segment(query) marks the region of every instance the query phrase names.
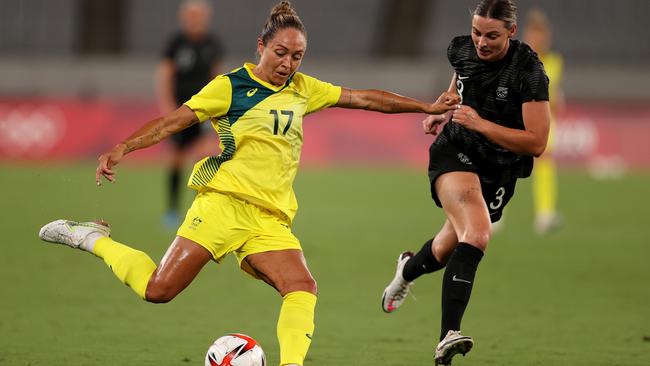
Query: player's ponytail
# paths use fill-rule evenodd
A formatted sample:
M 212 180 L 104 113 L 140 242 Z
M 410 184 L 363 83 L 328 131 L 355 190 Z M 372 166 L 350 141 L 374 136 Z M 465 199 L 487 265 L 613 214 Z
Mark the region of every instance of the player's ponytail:
M 265 46 L 280 30 L 287 28 L 294 28 L 302 32 L 305 37 L 307 36 L 304 25 L 289 1 L 282 1 L 275 5 L 271 11 L 271 13 L 261 33 L 260 38 Z

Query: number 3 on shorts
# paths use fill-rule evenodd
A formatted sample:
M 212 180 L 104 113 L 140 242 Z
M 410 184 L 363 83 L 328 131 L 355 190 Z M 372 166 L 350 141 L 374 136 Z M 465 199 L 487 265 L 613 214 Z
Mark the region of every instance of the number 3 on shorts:
M 489 204 L 490 209 L 495 210 L 497 210 L 502 206 L 503 202 L 504 195 L 506 191 L 504 187 L 499 187 L 495 195 L 495 199 L 491 202 Z

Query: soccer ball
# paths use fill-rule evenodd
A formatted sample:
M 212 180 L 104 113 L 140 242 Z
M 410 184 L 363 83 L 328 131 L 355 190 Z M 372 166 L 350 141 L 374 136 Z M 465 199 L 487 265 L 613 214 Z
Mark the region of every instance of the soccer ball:
M 205 366 L 266 366 L 266 362 L 265 355 L 260 345 L 252 338 L 246 335 L 237 333 L 225 335 L 219 338 L 209 347 L 205 359 Z

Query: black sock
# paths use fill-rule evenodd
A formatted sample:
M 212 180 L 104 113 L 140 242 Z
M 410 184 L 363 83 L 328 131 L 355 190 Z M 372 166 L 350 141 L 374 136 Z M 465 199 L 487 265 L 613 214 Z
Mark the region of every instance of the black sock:
M 477 267 L 483 256 L 483 252 L 479 249 L 469 244 L 460 242 L 452 254 L 447 264 L 443 279 L 442 294 L 442 310 L 441 333 L 440 340 L 444 338 L 449 330 L 460 330 L 460 326 L 463 315 L 469 301 Z
M 168 179 L 169 179 L 169 183 L 168 187 L 169 189 L 168 193 L 169 203 L 168 209 L 171 211 L 178 211 L 179 191 L 181 175 L 181 169 L 172 168 L 169 172 Z
M 432 252 L 432 245 L 433 239 L 429 239 L 423 246 L 420 251 L 408 260 L 403 269 L 403 278 L 407 281 L 412 281 L 424 274 L 433 272 L 445 267 L 445 265 L 438 262 Z

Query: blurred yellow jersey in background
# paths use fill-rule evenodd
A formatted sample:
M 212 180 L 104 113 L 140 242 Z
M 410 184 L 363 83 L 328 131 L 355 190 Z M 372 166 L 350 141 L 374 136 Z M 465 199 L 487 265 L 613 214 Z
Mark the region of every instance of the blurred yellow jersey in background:
M 303 116 L 336 104 L 340 98 L 341 88 L 297 72 L 282 86 L 274 86 L 258 78 L 253 74 L 254 64 L 247 63 L 242 67 L 215 78 L 185 104 L 194 111 L 201 122 L 210 119 L 219 136 L 222 153 L 218 156 L 207 157 L 196 163 L 187 186 L 199 191 L 210 189 L 229 194 L 283 215 L 291 222 L 297 210 L 298 205 L 292 186 L 298 168 L 303 140 Z
M 548 141 L 547 152 L 552 152 L 555 140 L 554 136 L 556 125 L 556 108 L 557 98 L 561 97 L 559 94 L 560 87 L 563 77 L 563 60 L 562 56 L 556 53 L 550 52 L 540 57 L 540 59 L 543 63 L 546 74 L 549 79 L 549 101 L 551 109 L 550 122 L 550 127 Z
M 555 102 L 555 98 L 557 98 L 558 89 L 562 82 L 563 76 L 563 60 L 562 56 L 556 53 L 551 52 L 539 57 L 543 64 L 546 74 L 549 79 L 549 100 L 552 106 Z M 554 116 L 551 117 L 554 119 Z

